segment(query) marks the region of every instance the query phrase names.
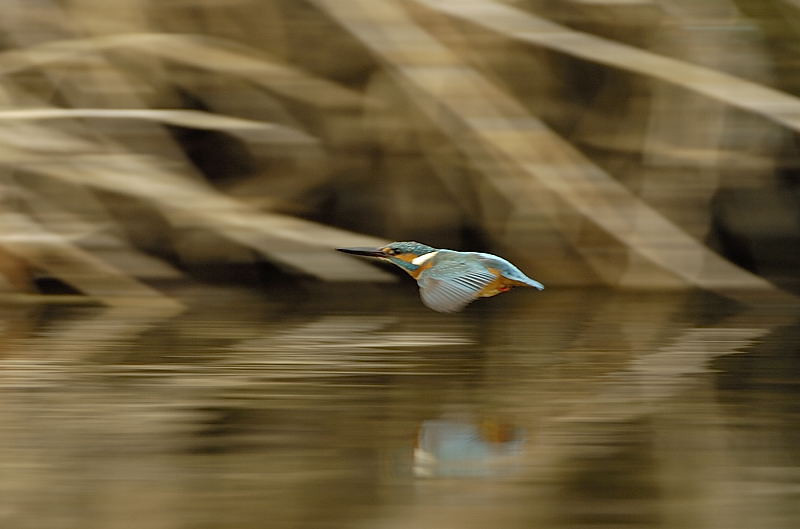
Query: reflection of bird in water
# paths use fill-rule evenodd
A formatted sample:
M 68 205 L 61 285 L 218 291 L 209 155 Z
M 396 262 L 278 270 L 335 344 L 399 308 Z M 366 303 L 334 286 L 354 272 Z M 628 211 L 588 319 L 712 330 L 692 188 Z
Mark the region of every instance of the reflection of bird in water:
M 421 477 L 473 477 L 503 474 L 513 470 L 524 445 L 524 440 L 521 429 L 508 422 L 486 418 L 478 420 L 462 419 L 443 419 L 423 421 L 418 430 L 414 454 L 414 473 Z
M 542 290 L 545 286 L 527 276 L 511 263 L 502 258 L 491 254 L 475 252 L 461 252 L 443 249 L 438 249 L 416 242 L 395 242 L 381 248 L 337 248 L 341 252 L 384 259 L 400 267 L 416 279 L 420 288 L 421 299 L 426 306 L 440 312 L 453 312 L 458 311 L 478 297 L 490 297 L 507 291 L 516 286 L 532 287 Z

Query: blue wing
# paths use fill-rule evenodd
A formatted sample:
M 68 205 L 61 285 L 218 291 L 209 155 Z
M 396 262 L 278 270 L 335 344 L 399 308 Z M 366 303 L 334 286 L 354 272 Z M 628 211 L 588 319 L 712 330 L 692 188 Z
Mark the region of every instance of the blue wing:
M 421 298 L 424 304 L 434 310 L 441 312 L 456 312 L 477 298 L 483 288 L 497 278 L 478 262 L 464 262 L 440 252 L 435 258 L 435 266 L 422 272 L 418 279 Z
M 478 257 L 485 266 L 497 269 L 504 277 L 527 284 L 540 290 L 544 290 L 544 285 L 526 275 L 509 261 L 495 255 L 485 253 L 473 252 L 469 253 Z

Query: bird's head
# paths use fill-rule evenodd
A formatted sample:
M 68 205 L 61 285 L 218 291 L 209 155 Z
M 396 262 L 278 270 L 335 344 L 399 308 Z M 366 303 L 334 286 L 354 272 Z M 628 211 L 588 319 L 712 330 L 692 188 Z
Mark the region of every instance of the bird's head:
M 400 267 L 408 271 L 416 270 L 420 265 L 413 261 L 419 257 L 437 251 L 437 249 L 427 245 L 411 241 L 404 241 L 400 242 L 394 242 L 378 248 L 364 248 L 360 247 L 352 248 L 337 248 L 337 250 L 346 253 L 370 257 L 374 257 L 387 260 Z

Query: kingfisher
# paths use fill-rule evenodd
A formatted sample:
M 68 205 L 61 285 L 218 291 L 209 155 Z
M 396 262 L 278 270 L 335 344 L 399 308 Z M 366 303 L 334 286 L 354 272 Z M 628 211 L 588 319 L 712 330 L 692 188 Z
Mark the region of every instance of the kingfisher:
M 516 286 L 532 287 L 541 290 L 545 288 L 541 283 L 529 277 L 508 261 L 498 256 L 486 253 L 474 252 L 464 252 L 435 248 L 421 243 L 410 241 L 392 242 L 380 248 L 337 248 L 338 251 L 361 256 L 373 257 L 388 261 L 404 270 L 416 280 L 420 289 L 421 300 L 428 307 L 439 312 L 457 312 L 479 297 L 490 297 L 507 291 Z

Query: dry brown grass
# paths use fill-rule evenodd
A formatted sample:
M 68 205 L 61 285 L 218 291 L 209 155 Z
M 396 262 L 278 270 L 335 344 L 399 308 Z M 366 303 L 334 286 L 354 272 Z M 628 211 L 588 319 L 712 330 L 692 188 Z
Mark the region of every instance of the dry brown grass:
M 761 43 L 684 29 L 691 21 L 733 28 L 753 22 L 726 0 L 714 0 L 717 11 L 696 15 L 609 4 L 535 14 L 538 4 L 489 0 L 343 0 L 163 3 L 144 0 L 45 2 L 16 1 L 3 4 L 0 25 L 4 50 L 0 52 L 0 200 L 2 211 L 0 267 L 5 291 L 27 292 L 38 274 L 54 276 L 93 298 L 113 305 L 136 297 L 172 305 L 175 301 L 143 280 L 181 276 L 176 266 L 198 261 L 222 262 L 267 260 L 288 271 L 331 281 L 391 280 L 384 271 L 331 251 L 337 245 L 378 245 L 387 238 L 414 238 L 458 247 L 464 226 L 550 284 L 603 284 L 640 287 L 697 286 L 725 293 L 733 287 L 778 292 L 770 283 L 724 258 L 705 244 L 713 221 L 710 204 L 722 187 L 771 186 L 786 131 L 799 130 L 800 100 L 769 85 L 769 51 Z M 742 64 L 732 67 L 723 52 L 732 45 Z M 595 30 L 585 32 L 557 22 L 559 17 Z M 601 36 L 616 31 L 619 41 Z

